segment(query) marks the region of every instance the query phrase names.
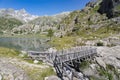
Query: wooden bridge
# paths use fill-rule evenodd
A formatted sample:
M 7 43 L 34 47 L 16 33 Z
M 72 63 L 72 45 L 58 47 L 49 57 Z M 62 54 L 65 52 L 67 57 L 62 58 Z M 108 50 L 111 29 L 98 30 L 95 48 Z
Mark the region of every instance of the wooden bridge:
M 63 80 L 64 80 L 63 77 L 64 76 L 66 76 L 70 79 L 68 80 L 72 80 L 74 75 L 74 77 L 76 77 L 81 80 L 85 80 L 85 77 L 80 75 L 79 72 L 80 72 L 79 67 L 81 62 L 85 60 L 92 59 L 97 53 L 97 52 L 96 48 L 92 47 L 89 47 L 83 46 L 81 47 L 75 47 L 68 49 L 55 52 L 52 52 L 52 53 L 45 51 L 47 52 L 43 52 L 29 51 L 28 53 L 28 57 L 29 55 L 32 59 L 41 60 L 48 63 L 53 65 L 55 69 L 58 76 Z

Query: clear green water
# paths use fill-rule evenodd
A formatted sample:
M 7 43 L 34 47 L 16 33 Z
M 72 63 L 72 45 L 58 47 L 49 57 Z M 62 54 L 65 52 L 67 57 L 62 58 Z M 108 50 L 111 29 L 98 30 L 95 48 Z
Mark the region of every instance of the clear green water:
M 46 42 L 47 39 L 33 38 L 13 38 L 7 37 L 9 38 L 2 37 L 4 38 L 0 38 L 0 47 L 5 47 L 19 50 L 32 51 L 30 50 L 37 51 L 41 51 L 45 50 L 50 47 Z

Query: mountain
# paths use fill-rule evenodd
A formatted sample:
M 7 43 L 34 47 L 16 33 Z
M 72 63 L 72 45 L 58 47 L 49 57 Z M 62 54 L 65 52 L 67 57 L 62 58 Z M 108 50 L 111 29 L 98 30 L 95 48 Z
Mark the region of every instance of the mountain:
M 20 11 L 18 9 L 18 13 L 14 15 L 14 11 L 9 11 L 1 10 L 0 14 L 0 34 L 7 33 L 12 33 L 13 36 L 19 34 L 17 35 L 28 34 L 42 34 L 47 35 L 48 29 L 52 29 L 54 33 L 55 34 L 53 35 L 58 37 L 54 37 L 50 40 L 47 40 L 47 42 L 50 41 L 50 46 L 56 48 L 56 49 L 67 50 L 66 48 L 69 48 L 73 46 L 82 46 L 80 47 L 82 50 L 83 46 L 94 46 L 97 50 L 97 55 L 92 60 L 82 61 L 80 65 L 80 71 L 83 73 L 79 74 L 88 78 L 91 80 L 120 80 L 120 54 L 119 56 L 120 50 L 120 4 L 120 0 L 93 0 L 86 4 L 85 8 L 81 10 L 74 10 L 76 11 L 62 13 L 50 16 L 40 16 L 36 18 L 28 17 L 25 10 Z M 3 66 L 2 71 L 3 73 L 6 72 L 6 67 Z M 4 62 L 5 64 L 5 61 L 8 62 L 8 57 Z M 6 78 L 9 75 L 5 76 Z M 2 51 L 6 51 L 6 49 L 4 50 Z M 33 72 L 32 70 L 32 74 L 33 76 Z M 0 75 L 4 77 L 4 75 Z M 98 46 L 100 47 L 95 47 Z M 67 49 L 70 50 L 72 49 Z M 3 64 L 2 62 L 1 65 Z M 14 65 L 13 68 L 14 70 Z M 35 69 L 37 68 L 32 68 Z M 12 74 L 14 73 L 9 73 Z
M 120 27 L 119 29 L 120 21 L 120 10 L 119 6 L 120 6 L 119 0 L 118 1 L 112 0 L 111 2 L 104 0 L 97 0 L 87 3 L 85 8 L 81 10 L 77 10 L 72 12 L 60 22 L 59 26 L 58 30 L 59 29 L 62 34 L 62 35 L 71 36 L 80 36 L 85 38 L 89 38 L 89 37 L 93 39 L 98 38 L 103 38 L 108 36 L 112 34 L 115 34 L 120 33 Z M 111 9 L 111 6 L 106 5 L 110 3 L 111 4 L 115 4 Z M 108 12 L 112 10 L 113 10 L 112 12 Z M 113 15 L 110 14 L 115 14 Z M 104 12 L 101 12 L 102 11 Z
M 58 14 L 50 16 L 38 16 L 32 15 L 27 12 L 23 9 L 19 10 L 9 9 L 0 9 L 0 33 L 6 33 L 7 30 L 9 33 L 16 34 L 27 34 L 32 33 L 30 34 L 34 33 L 38 33 L 46 31 L 51 28 L 55 30 L 56 30 L 56 29 L 58 25 L 61 21 L 62 19 L 68 15 L 69 15 L 70 12 L 65 12 Z M 4 23 L 1 22 L 6 22 Z
M 12 18 L 0 17 L 0 34 L 11 32 L 11 30 L 15 27 L 22 25 L 24 24 L 19 20 L 14 18 Z
M 104 38 L 114 34 L 118 34 L 120 30 L 119 26 L 120 24 L 120 0 L 107 0 L 109 1 L 103 0 L 93 0 L 86 4 L 86 7 L 81 10 L 77 10 L 70 12 L 65 12 L 58 14 L 50 16 L 36 16 L 28 14 L 24 9 L 21 10 L 5 9 L 0 10 L 1 17 L 2 16 L 3 16 L 7 18 L 15 18 L 20 20 L 23 21 L 23 25 L 20 25 L 12 28 L 12 30 L 11 30 L 13 34 L 24 34 L 43 33 L 47 33 L 48 29 L 53 29 L 54 33 L 55 31 L 54 35 L 59 37 L 62 36 L 80 36 L 84 38 L 88 38 L 92 39 L 99 38 Z
M 13 29 L 13 33 L 20 33 L 27 34 L 32 33 L 30 34 L 35 33 L 46 32 L 47 30 L 51 28 L 56 31 L 59 23 L 68 15 L 71 13 L 69 12 L 64 12 L 62 13 L 50 16 L 41 16 L 33 20 L 32 20 L 25 24 L 18 27 L 16 27 Z
M 34 19 L 38 17 L 39 16 L 32 15 L 26 12 L 25 9 L 18 10 L 10 9 L 12 8 L 8 9 L 0 9 L 0 16 L 8 17 L 12 17 L 20 20 L 24 22 L 27 22 Z

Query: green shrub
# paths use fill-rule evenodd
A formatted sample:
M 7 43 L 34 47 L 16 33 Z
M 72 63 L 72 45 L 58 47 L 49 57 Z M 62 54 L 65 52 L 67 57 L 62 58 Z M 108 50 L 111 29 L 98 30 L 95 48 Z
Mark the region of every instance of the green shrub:
M 97 42 L 99 43 L 96 43 L 97 46 L 104 46 L 102 42 Z
M 109 44 L 106 46 L 110 47 L 117 46 L 114 44 Z
M 87 61 L 82 61 L 84 62 L 80 63 L 80 68 L 83 69 L 87 68 L 89 66 L 89 62 Z
M 1 32 L 0 30 L 0 34 L 3 34 L 2 30 Z

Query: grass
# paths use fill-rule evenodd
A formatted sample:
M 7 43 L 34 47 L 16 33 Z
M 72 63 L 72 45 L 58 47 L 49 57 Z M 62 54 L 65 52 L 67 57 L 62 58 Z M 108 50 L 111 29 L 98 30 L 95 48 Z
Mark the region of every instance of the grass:
M 118 79 L 119 80 L 120 79 L 119 75 L 113 66 L 109 65 L 107 65 L 106 70 L 102 68 L 101 67 L 97 69 L 99 73 L 100 76 L 103 76 L 109 80 L 114 80 L 113 76 L 115 75 L 116 75 Z M 114 75 L 113 75 L 113 74 L 114 74 Z
M 81 29 L 83 30 L 77 31 L 76 32 L 77 35 L 73 36 L 75 35 L 71 35 L 72 33 L 69 34 L 68 32 L 68 34 L 71 36 L 67 36 L 60 38 L 56 37 L 52 38 L 52 41 L 50 42 L 52 46 L 56 47 L 58 50 L 61 49 L 65 48 L 69 48 L 76 45 L 76 41 L 78 38 L 82 38 L 80 39 L 84 40 L 84 42 L 88 40 L 91 40 L 102 39 L 110 36 L 112 32 L 114 35 L 115 31 L 111 30 L 113 29 L 109 27 L 109 29 L 108 31 L 108 27 L 102 27 L 100 28 L 99 29 L 95 31 L 91 28 Z M 85 45 L 85 43 L 77 43 L 77 45 L 82 46 L 80 45 Z
M 98 68 L 97 70 L 98 70 L 100 76 L 104 76 L 107 77 L 108 75 L 108 71 L 107 71 L 102 68 Z
M 80 63 L 80 69 L 84 69 L 88 68 L 90 64 L 89 61 L 82 61 L 84 62 Z
M 36 68 L 31 68 L 33 69 L 28 68 L 24 68 L 26 72 L 30 78 L 32 80 L 44 80 L 44 78 L 51 75 L 55 75 L 55 73 L 52 68 L 52 67 L 44 69 Z
M 95 12 L 97 12 L 100 7 L 99 5 L 98 5 L 94 7 L 93 10 Z
M 118 71 L 113 65 L 108 65 L 107 63 L 107 69 L 112 71 L 116 76 L 118 80 L 120 79 L 120 76 L 118 75 L 120 75 Z M 109 76 L 111 77 L 110 74 Z
M 11 49 L 0 47 L 0 57 L 19 57 L 17 56 L 21 53 L 19 51 Z
M 116 10 L 120 10 L 120 6 L 119 4 L 116 8 Z
M 51 39 L 53 40 L 49 43 L 51 44 L 57 48 L 59 50 L 65 48 L 71 48 L 69 47 L 74 46 L 76 37 L 68 37 L 66 36 L 62 38 L 55 37 Z
M 44 66 L 42 67 L 44 68 L 38 67 L 32 67 L 28 65 L 29 66 L 25 65 L 22 66 L 14 64 L 17 65 L 15 66 L 22 68 L 28 76 L 30 79 L 31 80 L 44 80 L 44 78 L 51 75 L 55 75 L 55 73 L 53 69 L 51 68 L 53 67 L 47 67 L 45 68 L 43 67 L 47 65 L 43 65 L 41 61 L 37 64 L 36 65 Z M 10 57 L 18 59 L 20 59 L 20 61 L 25 61 L 31 64 L 33 63 L 33 60 L 23 60 L 23 58 L 21 58 L 18 56 L 20 53 L 20 52 L 15 50 L 6 48 L 0 47 L 0 57 L 5 57 L 6 58 Z
M 110 34 L 109 35 L 110 31 L 109 32 L 105 32 L 108 31 L 104 28 L 106 27 L 103 27 L 99 28 L 99 29 L 95 31 L 94 29 L 90 28 L 83 29 L 79 31 L 76 32 L 77 35 L 84 38 L 87 38 L 87 40 L 94 40 L 96 36 L 97 40 L 98 39 L 104 38 L 109 36 Z
M 90 76 L 89 79 L 92 80 L 103 80 L 105 79 L 101 79 L 93 76 Z
M 19 34 L 21 35 L 17 34 L 13 35 L 7 34 L 3 34 L 5 35 L 0 35 L 0 37 L 9 37 L 18 38 L 16 37 L 21 38 L 34 38 L 32 37 L 39 38 L 49 38 L 45 35 L 41 34 L 29 34 L 23 35 Z
M 27 59 L 23 60 L 31 64 L 34 64 L 34 60 L 30 59 Z M 40 62 L 36 63 L 40 65 L 41 63 L 41 66 L 43 62 L 42 61 L 38 61 Z M 23 58 L 22 57 L 22 59 L 23 59 Z
M 89 76 L 89 79 L 92 80 L 106 80 L 104 79 L 109 80 L 114 80 L 114 74 L 116 76 L 116 80 L 120 80 L 120 74 L 119 74 L 117 69 L 116 71 L 116 68 L 114 66 L 106 64 L 106 69 L 105 69 L 101 67 L 97 67 L 97 72 L 100 77 L 95 76 L 93 75 L 94 76 Z M 80 69 L 82 70 L 88 68 L 90 63 L 87 61 L 85 61 L 80 64 Z
M 55 73 L 52 68 L 52 67 L 43 68 L 33 67 L 28 67 L 30 66 L 26 67 L 28 66 L 24 67 L 22 65 L 22 69 L 26 72 L 30 79 L 31 80 L 44 80 L 44 78 L 51 75 L 55 75 Z M 25 56 L 21 58 L 23 61 L 23 58 L 25 62 L 27 62 L 31 64 L 35 63 L 34 62 L 34 60 L 30 59 L 24 59 L 27 58 L 29 57 L 26 55 Z M 43 62 L 41 61 L 39 61 L 36 65 L 44 66 Z
M 117 34 L 120 33 L 120 30 L 119 25 L 114 25 L 116 24 L 112 23 L 111 24 L 101 27 L 100 28 L 95 30 L 96 29 L 92 28 L 87 27 L 89 28 L 84 28 L 76 32 L 77 35 L 81 37 L 86 38 L 89 40 L 89 39 L 94 40 L 95 38 L 98 39 L 102 39 L 108 37 L 113 34 Z

